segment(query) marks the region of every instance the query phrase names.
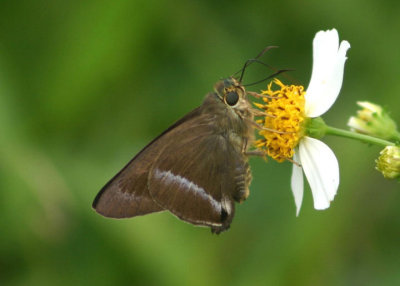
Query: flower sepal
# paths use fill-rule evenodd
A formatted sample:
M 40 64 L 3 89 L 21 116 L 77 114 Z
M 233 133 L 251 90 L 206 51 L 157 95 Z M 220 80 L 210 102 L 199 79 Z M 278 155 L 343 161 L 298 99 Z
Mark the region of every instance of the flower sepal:
M 307 120 L 305 124 L 306 134 L 308 136 L 313 138 L 320 139 L 324 137 L 326 135 L 327 131 L 327 126 L 324 120 L 320 117 L 316 117 L 318 118 L 307 118 Z

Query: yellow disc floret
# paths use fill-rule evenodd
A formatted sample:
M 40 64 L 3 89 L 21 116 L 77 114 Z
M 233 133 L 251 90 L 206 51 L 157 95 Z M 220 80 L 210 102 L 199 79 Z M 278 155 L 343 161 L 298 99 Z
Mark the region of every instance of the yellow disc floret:
M 266 128 L 258 132 L 263 138 L 256 141 L 255 146 L 260 149 L 265 151 L 272 158 L 279 162 L 292 158 L 294 154 L 294 149 L 303 135 L 303 130 L 302 125 L 305 119 L 304 112 L 305 99 L 304 98 L 305 92 L 303 86 L 294 86 L 296 85 L 287 86 L 277 79 L 276 79 L 268 85 L 268 89 L 261 93 L 267 97 L 263 97 L 264 104 L 255 103 L 256 106 L 264 110 L 267 115 L 256 122 Z M 273 84 L 278 90 L 272 90 Z

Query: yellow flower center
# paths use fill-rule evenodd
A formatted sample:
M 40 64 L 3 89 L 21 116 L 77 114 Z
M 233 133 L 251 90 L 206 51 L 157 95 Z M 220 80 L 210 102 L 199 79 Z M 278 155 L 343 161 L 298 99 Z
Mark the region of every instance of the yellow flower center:
M 256 106 L 264 110 L 266 114 L 265 118 L 255 121 L 270 130 L 262 130 L 258 132 L 263 138 L 256 141 L 255 146 L 264 151 L 271 157 L 277 161 L 282 162 L 293 157 L 295 148 L 304 134 L 302 124 L 305 118 L 304 111 L 305 100 L 304 98 L 305 92 L 303 86 L 294 86 L 296 85 L 287 86 L 277 79 L 276 79 L 268 85 L 268 89 L 261 93 L 269 97 L 263 97 L 264 104 L 255 103 Z M 277 87 L 276 90 L 271 89 L 273 85 Z

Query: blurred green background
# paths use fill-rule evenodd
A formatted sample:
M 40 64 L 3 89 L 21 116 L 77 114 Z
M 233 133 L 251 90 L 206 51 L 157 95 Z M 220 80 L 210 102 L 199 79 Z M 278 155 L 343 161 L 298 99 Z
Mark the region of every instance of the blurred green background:
M 340 138 L 325 139 L 337 155 L 341 169 L 341 183 L 335 201 L 327 211 L 313 210 L 311 192 L 307 186 L 300 216 L 296 217 L 290 186 L 291 163 L 266 163 L 257 158 L 251 160 L 254 178 L 249 199 L 238 207 L 231 229 L 220 235 L 211 235 L 209 229 L 190 226 L 165 212 L 127 220 L 110 220 L 97 215 L 91 208 L 92 200 L 102 186 L 148 142 L 176 120 L 198 105 L 216 81 L 240 69 L 246 59 L 253 57 L 267 45 L 280 45 L 279 49 L 268 52 L 262 59 L 277 68 L 293 68 L 290 77 L 307 86 L 311 71 L 312 40 L 317 30 L 337 28 L 341 39 L 350 41 L 343 88 L 337 103 L 323 118 L 331 125 L 344 128 L 349 116 L 356 112 L 356 100 L 370 100 L 388 107 L 396 121 L 400 123 L 400 52 L 399 19 L 400 1 L 165 1 L 161 0 L 133 1 L 10 1 L 2 0 L 0 4 L 0 285 L 400 285 L 400 192 L 398 183 L 385 180 L 373 167 L 380 148 Z M 272 72 L 254 64 L 246 74 L 245 82 L 256 81 Z

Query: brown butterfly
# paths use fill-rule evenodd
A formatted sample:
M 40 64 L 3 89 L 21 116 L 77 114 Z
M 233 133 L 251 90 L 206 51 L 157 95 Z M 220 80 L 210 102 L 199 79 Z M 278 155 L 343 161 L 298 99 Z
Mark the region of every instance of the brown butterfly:
M 261 114 L 251 107 L 247 94 L 258 96 L 254 93 L 246 92 L 241 82 L 243 71 L 239 81 L 232 77 L 215 83 L 214 92 L 207 94 L 201 106 L 193 110 L 166 130 L 151 142 L 142 150 L 117 174 L 100 190 L 93 203 L 93 208 L 103 216 L 115 218 L 127 218 L 167 210 L 186 222 L 197 225 L 210 227 L 213 233 L 219 233 L 229 228 L 235 213 L 235 202 L 243 202 L 249 196 L 249 186 L 252 178 L 248 160 L 248 155 L 261 155 L 256 152 L 248 150 L 253 139 L 254 127 L 258 127 L 252 118 Z M 243 70 L 252 60 L 245 63 Z M 276 76 L 282 70 L 268 77 Z M 272 47 L 268 47 L 258 57 Z

